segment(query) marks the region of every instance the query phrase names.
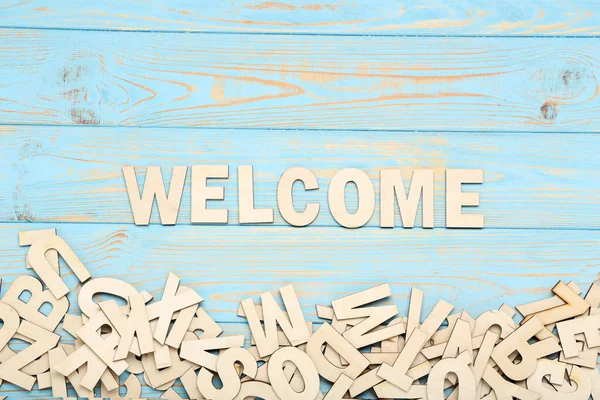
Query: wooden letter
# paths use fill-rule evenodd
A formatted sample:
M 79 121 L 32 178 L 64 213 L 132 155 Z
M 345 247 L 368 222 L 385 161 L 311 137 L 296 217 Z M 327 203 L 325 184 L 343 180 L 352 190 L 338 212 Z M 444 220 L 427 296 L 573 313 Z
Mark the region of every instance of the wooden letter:
M 127 369 L 128 365 L 124 360 L 114 361 L 115 357 L 115 348 L 119 342 L 120 337 L 116 329 L 110 323 L 107 317 L 102 313 L 98 313 L 93 317 L 81 328 L 77 332 L 77 336 L 113 371 L 118 375 L 122 374 Z M 100 330 L 105 326 L 111 327 L 111 333 L 106 337 L 100 336 Z
M 374 187 L 368 175 L 363 171 L 353 168 L 346 168 L 336 173 L 330 183 L 328 193 L 328 202 L 331 213 L 335 220 L 342 226 L 348 228 L 357 228 L 366 224 L 370 219 L 374 211 L 375 203 L 375 192 Z M 348 213 L 345 202 L 345 191 L 346 187 L 349 182 L 354 182 L 357 188 L 358 194 L 358 210 L 353 214 Z
M 496 346 L 492 353 L 492 358 L 500 368 L 506 376 L 513 380 L 518 381 L 526 379 L 534 372 L 537 365 L 537 359 L 553 353 L 559 352 L 561 349 L 560 345 L 550 338 L 543 340 L 531 345 L 528 342 L 535 334 L 544 328 L 538 318 L 534 317 L 516 330 Z M 521 361 L 517 364 L 513 363 L 509 355 L 516 351 L 521 355 Z
M 242 366 L 244 374 L 252 378 L 256 377 L 257 369 L 257 363 L 253 356 L 245 349 L 239 348 L 231 348 L 224 351 L 220 354 L 217 363 L 217 371 L 223 385 L 221 389 L 217 389 L 212 382 L 213 378 L 213 374 L 205 368 L 201 369 L 197 379 L 199 389 L 203 396 L 210 400 L 233 400 L 238 394 L 241 388 L 241 382 L 236 369 L 235 364 L 239 362 Z
M 236 335 L 234 336 L 227 336 L 216 338 L 183 341 L 180 351 L 181 357 L 186 360 L 188 360 L 197 365 L 208 369 L 212 371 L 216 371 L 218 357 L 215 355 L 208 352 L 208 351 L 226 349 L 234 347 L 242 347 L 244 344 L 245 335 Z
M 455 169 L 446 169 L 446 227 L 451 228 L 484 228 L 484 217 L 480 214 L 462 214 L 462 206 L 479 206 L 479 193 L 474 192 L 468 193 L 462 193 L 462 183 L 479 184 L 483 183 L 483 170 Z
M 78 299 L 79 307 L 86 316 L 91 318 L 101 310 L 99 306 L 94 300 L 97 294 L 104 293 L 119 297 L 126 301 L 127 301 L 130 296 L 138 294 L 138 291 L 130 284 L 119 279 L 108 277 L 101 277 L 92 279 L 85 284 L 83 286 L 79 292 Z
M 144 302 L 141 294 L 136 294 L 129 297 L 129 302 L 131 309 L 129 317 L 126 317 L 122 310 L 118 307 L 116 302 L 112 300 L 104 302 L 99 304 L 104 313 L 120 335 L 120 340 L 115 355 L 114 361 L 122 360 L 126 358 L 132 345 L 135 334 L 140 352 L 143 355 L 154 351 L 154 347 L 151 330 Z
M 30 339 L 34 342 L 19 353 L 0 364 L 0 378 L 12 383 L 26 390 L 31 390 L 37 379 L 20 370 L 56 346 L 60 338 L 60 336 L 24 320 L 18 328 L 17 333 Z
M 57 250 L 59 254 L 67 263 L 73 272 L 82 283 L 88 280 L 91 276 L 88 271 L 67 243 L 60 236 L 44 236 L 32 244 L 29 249 L 27 255 L 27 259 L 35 271 L 55 297 L 59 299 L 69 293 L 69 289 L 56 271 L 49 262 L 45 255 L 48 250 L 52 249 Z
M 245 166 L 238 166 L 238 191 L 239 213 L 239 223 L 242 224 L 265 223 L 273 223 L 274 219 L 273 213 L 273 209 L 254 209 L 254 193 L 253 168 L 250 164 Z
M 291 225 L 301 227 L 309 225 L 317 218 L 320 208 L 319 203 L 311 203 L 307 204 L 303 212 L 297 212 L 294 207 L 292 191 L 295 181 L 302 181 L 306 191 L 319 189 L 317 178 L 309 169 L 301 167 L 295 167 L 289 169 L 284 172 L 279 181 L 277 191 L 278 208 L 283 218 Z
M 69 302 L 66 296 L 57 300 L 49 290 L 43 290 L 41 282 L 32 276 L 24 275 L 17 278 L 3 297 L 2 302 L 8 304 L 17 311 L 20 316 L 32 323 L 53 332 L 67 312 L 69 307 Z M 38 310 L 46 303 L 51 304 L 52 310 L 46 315 Z M 24 291 L 29 291 L 31 296 L 27 303 L 24 302 L 18 298 Z
M 307 354 L 295 347 L 282 347 L 271 356 L 268 362 L 268 373 L 271 384 L 276 393 L 280 398 L 294 400 L 315 399 L 320 389 L 320 384 L 319 375 L 315 366 Z M 293 363 L 297 369 L 296 373 L 300 373 L 304 383 L 304 389 L 300 392 L 295 391 L 290 385 L 284 374 L 283 365 L 288 362 Z
M 170 272 L 166 283 L 162 298 L 159 302 L 153 303 L 146 307 L 149 321 L 159 318 L 154 333 L 154 338 L 162 345 L 164 345 L 172 318 L 174 313 L 190 306 L 198 304 L 204 300 L 195 291 L 191 290 L 179 292 L 179 278 L 174 274 Z
M 234 400 L 246 400 L 258 398 L 265 400 L 281 400 L 277 395 L 269 384 L 257 381 L 249 381 L 242 384 L 240 391 Z
M 324 323 L 310 338 L 306 346 L 306 352 L 313 362 L 321 376 L 331 382 L 335 382 L 341 374 L 344 374 L 352 379 L 356 379 L 363 370 L 369 365 L 369 361 L 340 334 L 328 323 Z M 348 366 L 344 368 L 332 364 L 322 353 L 322 347 L 325 343 L 348 362 Z
M 393 317 L 399 312 L 395 305 L 388 305 L 376 307 L 361 307 L 385 298 L 391 296 L 391 290 L 388 284 L 383 284 L 357 293 L 334 300 L 332 303 L 336 318 L 340 320 L 363 317 L 365 319 L 353 327 L 343 332 L 343 336 L 356 348 L 361 348 L 400 335 L 405 332 L 405 326 L 402 324 L 390 325 L 381 329 L 375 330 L 374 329 Z
M 434 177 L 433 170 L 427 169 L 416 169 L 413 173 L 412 179 L 407 197 L 405 191 L 403 178 L 401 170 L 396 169 L 380 169 L 380 227 L 391 228 L 395 227 L 394 220 L 394 198 L 397 198 L 398 205 L 402 222 L 404 228 L 413 228 L 416 217 L 419 203 L 422 195 L 422 204 L 423 228 L 434 228 Z
M 174 167 L 169 187 L 169 194 L 167 196 L 160 166 L 147 167 L 143 195 L 140 196 L 137 178 L 134 167 L 124 167 L 122 168 L 131 207 L 136 225 L 148 225 L 150 219 L 155 196 L 162 225 L 175 225 L 176 223 L 184 187 L 187 171 L 187 166 L 180 166 Z
M 279 307 L 271 293 L 263 293 L 261 296 L 264 318 L 265 329 L 263 331 L 258 314 L 252 299 L 247 299 L 242 301 L 242 306 L 244 311 L 259 353 L 262 358 L 273 353 L 279 346 L 279 342 L 277 332 L 277 325 L 278 323 L 293 347 L 307 342 L 310 335 L 302 310 L 292 284 L 279 289 L 287 312 L 287 317 Z
M 347 376 L 342 374 L 338 379 L 332 386 L 324 398 L 324 400 L 342 400 L 352 385 L 355 381 Z
M 483 380 L 493 389 L 494 393 L 498 399 L 505 400 L 516 398 L 520 400 L 539 400 L 540 398 L 539 394 L 535 393 L 506 380 L 494 369 L 492 365 L 488 364 L 485 368 L 483 375 Z
M 9 305 L 4 302 L 6 295 L 5 296 L 2 303 L 0 303 L 0 321 L 2 321 L 2 326 L 0 329 L 0 350 L 4 348 L 8 343 L 10 339 L 14 336 L 18 329 L 20 324 L 20 317 L 18 313 Z
M 576 357 L 581 353 L 577 345 L 575 335 L 582 333 L 584 334 L 586 343 L 588 347 L 596 347 L 600 346 L 600 336 L 599 332 L 600 328 L 600 314 L 597 314 L 589 316 L 565 321 L 557 323 L 556 327 L 559 335 L 563 351 L 566 358 Z
M 102 398 L 115 399 L 123 398 L 128 399 L 139 399 L 141 395 L 142 386 L 138 378 L 134 374 L 130 374 L 127 378 L 124 383 L 126 390 L 126 394 L 121 397 L 119 387 L 115 389 L 111 390 L 107 390 L 103 384 L 101 388 L 101 392 Z
M 567 391 L 560 386 L 567 388 L 571 386 L 563 384 L 564 378 L 564 373 L 566 369 L 566 364 L 546 359 L 540 359 L 534 372 L 527 380 L 527 388 L 541 395 L 541 399 L 548 400 L 585 400 L 589 399 L 592 389 L 592 382 L 589 376 L 583 372 L 581 368 L 573 366 L 568 378 L 576 383 L 576 391 Z M 561 382 L 557 384 L 552 381 L 554 388 L 546 386 L 543 381 L 546 376 L 554 377 Z
M 211 166 L 192 166 L 191 189 L 192 206 L 191 209 L 191 223 L 205 223 L 224 224 L 228 223 L 228 209 L 207 209 L 207 200 L 224 200 L 224 187 L 207 186 L 207 179 L 212 178 L 218 178 L 227 179 L 229 176 L 229 167 L 226 165 L 215 165 Z
M 469 366 L 472 360 L 471 357 L 467 352 L 463 352 L 457 358 L 447 358 L 440 361 L 434 365 L 429 375 L 427 383 L 427 400 L 444 400 L 444 385 L 447 375 L 451 373 L 456 375 L 458 379 L 459 385 L 458 400 L 465 400 L 473 399 L 476 391 L 476 387 L 474 375 Z
M 565 320 L 583 314 L 590 308 L 590 304 L 583 299 L 567 285 L 560 280 L 552 289 L 553 292 L 563 300 L 565 304 L 559 306 L 551 309 L 542 311 L 538 313 L 531 314 L 524 318 L 523 322 L 527 322 L 531 317 L 535 316 L 541 321 L 542 325 L 546 325 Z
M 30 246 L 33 242 L 41 237 L 46 236 L 56 236 L 57 232 L 55 228 L 47 229 L 28 231 L 23 231 L 18 233 L 19 239 L 19 246 Z M 50 249 L 46 254 L 49 262 L 60 276 L 59 264 L 58 251 Z M 30 269 L 33 268 L 26 259 L 26 267 Z
M 156 366 L 156 362 L 154 358 L 155 353 L 150 353 L 142 356 L 142 362 L 145 372 L 146 381 L 153 389 L 165 390 L 164 385 L 176 380 L 188 371 L 193 366 L 190 362 L 183 360 L 179 357 L 177 349 L 169 348 L 168 349 L 171 361 L 171 366 L 159 370 Z
M 208 315 L 204 309 L 198 308 L 196 311 L 196 317 L 192 319 L 192 321 L 189 326 L 188 329 L 189 332 L 193 332 L 197 337 L 201 339 L 210 338 L 215 338 L 219 336 L 224 330 Z M 199 331 L 203 332 L 200 334 L 196 333 Z
M 435 332 L 448 316 L 454 307 L 450 304 L 443 301 L 439 301 L 430 314 L 419 328 L 414 329 L 401 352 L 393 365 L 382 364 L 377 373 L 378 376 L 389 381 L 403 390 L 408 391 L 415 379 L 407 374 L 407 373 L 420 351 Z

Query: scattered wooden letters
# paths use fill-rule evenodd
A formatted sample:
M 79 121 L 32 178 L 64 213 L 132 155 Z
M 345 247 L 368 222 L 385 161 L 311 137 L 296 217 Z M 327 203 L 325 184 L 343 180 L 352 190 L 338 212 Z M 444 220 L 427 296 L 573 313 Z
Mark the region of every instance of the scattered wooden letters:
M 453 305 L 440 300 L 429 314 L 423 308 L 424 293 L 413 287 L 407 315 L 398 315 L 398 307 L 389 302 L 393 291 L 386 283 L 332 301 L 330 305 L 316 305 L 316 314 L 324 321 L 318 325 L 306 320 L 299 296 L 291 285 L 280 288 L 281 303 L 272 293 L 262 293 L 259 305 L 252 298 L 241 300 L 237 315 L 246 319 L 252 337 L 222 335 L 223 330 L 201 306 L 203 298 L 189 287 L 183 285 L 175 274 L 169 273 L 162 294 L 155 300 L 151 294 L 115 277 L 92 277 L 79 258 L 55 229 L 19 233 L 19 244 L 29 247 L 25 265 L 38 276 L 24 275 L 15 279 L 0 301 L 0 394 L 5 381 L 24 390 L 47 390 L 56 398 L 140 398 L 146 386 L 163 392 L 160 399 L 267 400 L 335 400 L 359 398 L 398 398 L 432 400 L 563 399 L 600 400 L 600 374 L 596 368 L 600 348 L 600 287 L 593 283 L 585 295 L 574 283 L 557 282 L 549 298 L 516 306 L 523 318 L 515 320 L 516 311 L 504 304 L 473 319 L 466 311 L 453 313 Z M 72 291 L 60 276 L 59 254 L 82 283 L 77 297 L 80 313 L 74 313 L 66 295 Z M 18 339 L 28 345 L 18 352 L 10 348 Z M 98 293 L 114 298 L 97 300 Z M 302 226 L 308 219 L 296 221 Z M 28 291 L 29 299 L 21 298 Z

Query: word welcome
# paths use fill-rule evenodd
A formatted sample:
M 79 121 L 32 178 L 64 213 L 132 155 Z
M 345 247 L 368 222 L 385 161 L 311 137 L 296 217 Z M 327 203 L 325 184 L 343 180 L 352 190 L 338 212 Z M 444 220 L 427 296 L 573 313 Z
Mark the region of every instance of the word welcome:
M 380 169 L 379 186 L 380 227 L 391 228 L 395 227 L 396 204 L 404 228 L 412 228 L 421 203 L 423 228 L 434 228 L 434 173 L 432 169 L 415 169 L 407 191 L 400 169 Z M 186 166 L 173 167 L 168 194 L 165 188 L 160 167 L 147 167 L 143 191 L 141 195 L 134 166 L 122 168 L 131 207 L 136 225 L 149 225 L 155 198 L 162 225 L 176 225 L 188 170 Z M 327 203 L 333 217 L 342 227 L 357 228 L 365 225 L 373 215 L 376 204 L 376 192 L 372 180 L 364 171 L 354 168 L 346 168 L 337 172 L 329 182 Z M 462 192 L 462 184 L 483 184 L 483 169 L 446 169 L 445 174 L 446 228 L 484 228 L 484 218 L 482 214 L 462 212 L 462 206 L 479 206 L 479 194 L 475 192 Z M 209 179 L 229 179 L 229 165 L 193 165 L 191 169 L 191 223 L 202 224 L 227 224 L 229 220 L 228 209 L 207 209 L 207 201 L 222 201 L 225 197 L 224 186 L 208 186 Z M 319 190 L 319 184 L 316 176 L 311 170 L 303 167 L 294 167 L 284 171 L 279 180 L 276 195 L 278 208 L 283 219 L 292 226 L 301 227 L 307 226 L 314 222 L 319 214 L 322 205 L 317 202 L 309 202 L 301 212 L 294 207 L 293 187 L 296 182 L 302 182 L 306 191 Z M 237 168 L 237 189 L 240 224 L 265 224 L 274 222 L 274 210 L 270 208 L 256 208 L 254 201 L 254 185 L 253 166 L 240 164 Z M 345 196 L 346 186 L 352 182 L 356 187 L 359 206 L 355 212 L 348 212 Z

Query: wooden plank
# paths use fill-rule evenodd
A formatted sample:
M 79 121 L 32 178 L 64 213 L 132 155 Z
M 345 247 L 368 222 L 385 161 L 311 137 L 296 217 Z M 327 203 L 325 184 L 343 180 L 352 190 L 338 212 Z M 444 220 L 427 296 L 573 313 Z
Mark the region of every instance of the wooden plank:
M 7 27 L 34 27 L 130 30 L 175 30 L 191 32 L 209 31 L 350 34 L 383 35 L 387 34 L 408 35 L 596 35 L 600 32 L 600 22 L 594 0 L 581 0 L 566 2 L 535 0 L 527 2 L 504 1 L 500 3 L 489 3 L 472 0 L 457 0 L 441 4 L 433 0 L 398 3 L 392 0 L 372 2 L 365 0 L 346 1 L 332 0 L 303 1 L 299 0 L 247 0 L 231 2 L 207 1 L 200 2 L 188 0 L 173 2 L 162 0 L 147 2 L 130 2 L 122 0 L 107 0 L 100 3 L 82 3 L 75 0 L 64 0 L 53 3 L 43 0 L 18 1 L 12 0 L 4 4 L 0 20 L 0 25 Z
M 177 224 L 190 224 L 190 165 L 229 164 L 229 180 L 211 180 L 210 186 L 225 186 L 225 201 L 208 201 L 208 208 L 229 208 L 229 225 L 238 224 L 237 165 L 254 165 L 256 207 L 275 208 L 275 225 L 289 226 L 279 215 L 276 196 L 279 177 L 288 168 L 301 165 L 312 170 L 318 178 L 320 190 L 305 192 L 300 185 L 294 192 L 294 204 L 299 211 L 309 202 L 320 202 L 321 210 L 313 226 L 338 226 L 328 210 L 327 191 L 331 178 L 338 170 L 349 167 L 359 168 L 368 172 L 379 194 L 379 168 L 400 167 L 408 187 L 414 168 L 433 168 L 435 175 L 435 222 L 437 227 L 445 227 L 445 168 L 483 168 L 485 183 L 481 185 L 465 185 L 465 191 L 480 191 L 481 205 L 473 212 L 484 213 L 486 227 L 519 228 L 600 228 L 600 220 L 589 217 L 600 213 L 600 187 L 596 184 L 600 179 L 600 136 L 592 134 L 567 135 L 551 134 L 488 135 L 483 133 L 461 134 L 426 133 L 420 134 L 390 134 L 386 132 L 233 130 L 193 129 L 85 128 L 84 132 L 74 127 L 25 127 L 3 126 L 0 132 L 0 221 L 133 223 L 133 218 L 121 170 L 122 165 L 148 166 L 161 165 L 166 183 L 170 179 L 172 166 L 188 166 L 188 174 Z M 348 209 L 356 210 L 357 200 L 355 190 L 348 189 Z M 380 227 L 379 199 L 369 225 Z M 396 205 L 396 230 L 402 229 L 398 210 Z M 151 223 L 160 223 L 155 205 Z M 142 182 L 146 172 L 140 169 L 138 179 Z M 415 225 L 422 226 L 420 210 Z
M 172 227 L 101 224 L 51 224 L 69 244 L 94 277 L 116 276 L 156 296 L 162 291 L 169 270 L 181 278 L 181 283 L 194 289 L 206 299 L 201 305 L 217 322 L 244 322 L 236 313 L 241 299 L 252 297 L 258 302 L 258 293 L 275 291 L 285 284 L 294 284 L 307 321 L 317 321 L 315 304 L 329 304 L 333 299 L 386 282 L 390 283 L 393 295 L 389 302 L 397 305 L 401 315 L 407 315 L 410 287 L 417 287 L 424 291 L 423 315 L 427 315 L 438 300 L 443 299 L 453 304 L 457 312 L 466 308 L 473 317 L 488 309 L 496 309 L 503 303 L 515 305 L 539 299 L 541 293 L 548 293 L 559 279 L 585 286 L 596 280 L 599 263 L 597 255 L 600 233 L 596 231 L 487 229 L 483 230 L 433 230 L 394 231 L 375 229 L 310 228 L 231 226 L 176 226 Z M 24 264 L 25 249 L 18 246 L 17 233 L 25 224 L 0 224 L 0 263 L 3 267 L 3 279 L 5 286 L 22 274 L 31 273 Z M 77 284 L 76 277 L 69 273 L 63 278 L 71 288 Z M 39 229 L 50 225 L 31 223 L 28 228 Z M 75 311 L 75 300 L 71 298 L 71 313 Z
M 600 42 L 583 38 L 560 38 L 541 40 L 535 38 L 471 37 L 467 38 L 338 36 L 258 35 L 159 33 L 133 33 L 89 31 L 5 29 L 0 31 L 0 120 L 9 124 L 83 124 L 92 125 L 249 127 L 333 129 L 477 131 L 545 131 L 596 132 L 600 130 L 600 98 L 597 94 L 600 53 Z

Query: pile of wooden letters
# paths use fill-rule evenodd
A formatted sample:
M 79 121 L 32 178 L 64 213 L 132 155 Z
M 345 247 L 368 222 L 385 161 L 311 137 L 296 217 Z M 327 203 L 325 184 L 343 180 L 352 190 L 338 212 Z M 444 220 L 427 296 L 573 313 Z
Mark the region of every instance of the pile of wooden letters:
M 66 398 L 74 391 L 79 398 L 141 398 L 142 383 L 163 392 L 161 399 L 231 399 L 297 400 L 367 398 L 440 400 L 445 399 L 590 399 L 600 400 L 600 375 L 596 367 L 600 344 L 600 286 L 592 284 L 584 297 L 575 283 L 557 283 L 550 298 L 516 307 L 523 318 L 515 323 L 515 311 L 506 305 L 473 318 L 466 311 L 453 313 L 453 305 L 440 300 L 428 315 L 422 315 L 423 292 L 412 288 L 408 315 L 400 318 L 397 307 L 389 302 L 392 291 L 387 283 L 332 301 L 330 305 L 316 305 L 316 313 L 324 322 L 318 325 L 306 321 L 293 286 L 281 287 L 282 307 L 271 293 L 262 293 L 260 305 L 249 299 L 242 300 L 237 314 L 247 320 L 251 334 L 251 347 L 245 348 L 245 335 L 226 336 L 216 322 L 199 306 L 203 299 L 193 289 L 180 285 L 178 278 L 170 272 L 160 299 L 113 277 L 92 277 L 75 253 L 53 228 L 19 233 L 20 246 L 29 246 L 25 264 L 40 278 L 29 275 L 18 276 L 6 291 L 0 301 L 0 378 L 24 390 L 51 389 L 53 397 Z M 59 254 L 82 285 L 77 296 L 79 313 L 69 313 L 69 288 L 59 274 Z M 17 353 L 8 346 L 13 338 L 29 344 Z M 120 297 L 120 304 L 110 297 L 97 302 L 98 294 Z M 128 393 L 119 394 L 121 380 Z M 42 312 L 50 304 L 51 311 Z M 30 293 L 24 302 L 23 293 Z

